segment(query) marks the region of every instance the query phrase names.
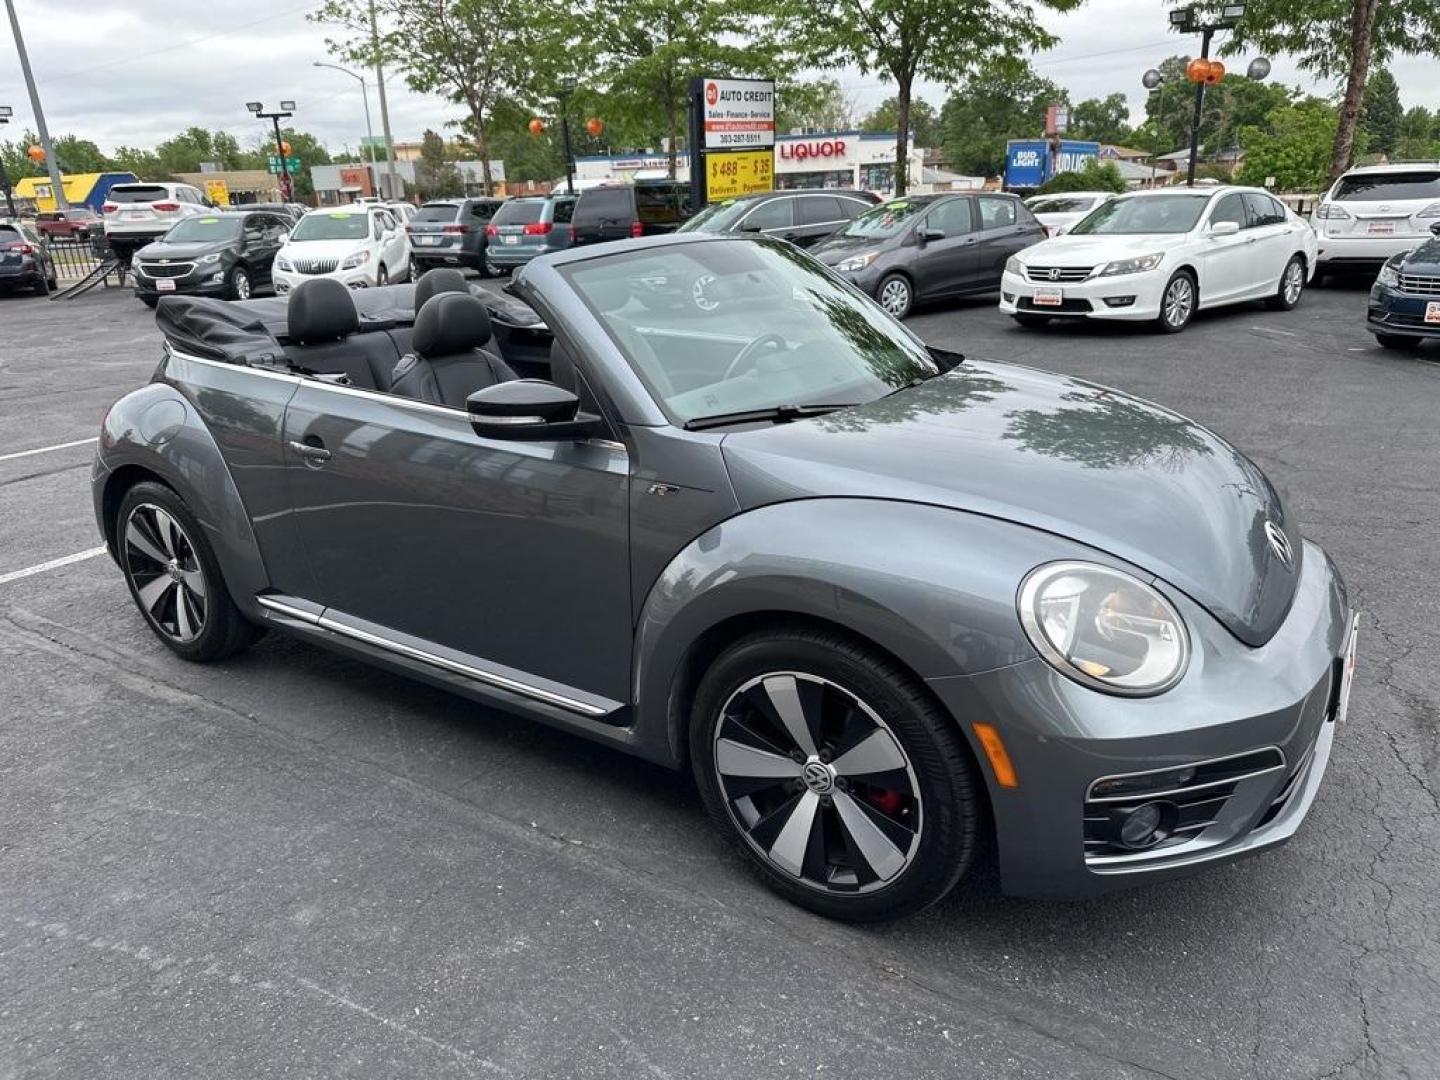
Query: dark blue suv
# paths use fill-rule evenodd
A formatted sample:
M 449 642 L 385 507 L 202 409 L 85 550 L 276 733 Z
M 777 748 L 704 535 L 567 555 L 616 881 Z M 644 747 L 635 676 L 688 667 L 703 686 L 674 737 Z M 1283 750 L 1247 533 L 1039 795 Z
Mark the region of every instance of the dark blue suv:
M 1410 251 L 1393 256 L 1382 267 L 1370 294 L 1367 326 L 1382 347 L 1389 349 L 1411 349 L 1427 338 L 1440 340 L 1440 223 L 1430 226 L 1435 238 Z

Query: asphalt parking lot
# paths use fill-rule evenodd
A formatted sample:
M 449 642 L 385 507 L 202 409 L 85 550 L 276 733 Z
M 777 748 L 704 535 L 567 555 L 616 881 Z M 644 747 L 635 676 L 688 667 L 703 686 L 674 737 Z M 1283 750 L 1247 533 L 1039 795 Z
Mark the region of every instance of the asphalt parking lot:
M 910 325 L 938 346 L 1079 375 L 1155 399 L 1214 427 L 1265 467 L 1309 535 L 1334 555 L 1363 614 L 1358 680 L 1324 788 L 1299 836 L 1281 850 L 1189 879 L 1071 906 L 1006 900 L 982 871 L 938 908 L 898 925 L 856 929 L 815 918 L 766 893 L 713 833 L 686 778 L 276 635 L 225 664 L 196 668 L 173 658 L 144 628 L 111 561 L 93 555 L 17 578 L 18 572 L 96 548 L 88 480 L 97 424 L 111 400 L 150 377 L 160 352 L 151 312 L 117 288 L 69 302 L 0 298 L 0 1078 L 545 1077 L 1141 1078 L 1429 1078 L 1440 1074 L 1440 573 L 1440 352 L 1384 354 L 1363 329 L 1363 286 L 1314 290 L 1289 314 L 1249 306 L 1201 316 L 1178 338 L 1121 327 L 1019 329 L 985 301 L 920 311 Z

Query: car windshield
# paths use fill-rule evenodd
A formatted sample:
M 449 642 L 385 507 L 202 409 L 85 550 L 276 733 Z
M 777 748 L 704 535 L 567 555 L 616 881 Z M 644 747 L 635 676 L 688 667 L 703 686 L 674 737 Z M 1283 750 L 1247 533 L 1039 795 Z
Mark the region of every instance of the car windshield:
M 1431 170 L 1417 171 L 1404 173 L 1360 174 L 1341 177 L 1333 197 L 1335 201 L 1354 201 L 1430 199 L 1440 199 L 1440 171 Z
M 185 219 L 175 225 L 166 233 L 164 240 L 171 243 L 217 241 L 232 239 L 239 235 L 241 219 L 237 217 L 209 216 Z
M 414 222 L 454 222 L 459 212 L 459 206 L 451 203 L 431 203 L 423 205 L 414 216 Z
M 291 241 L 312 241 L 354 239 L 364 239 L 369 233 L 368 215 L 342 212 L 329 213 L 313 212 L 306 215 L 295 227 L 291 235 Z
M 1194 228 L 1211 197 L 1211 193 L 1181 193 L 1116 199 L 1102 204 L 1071 228 L 1070 235 L 1164 234 L 1186 233 Z
M 668 413 L 678 423 L 748 411 L 869 402 L 939 371 L 923 344 L 872 302 L 858 295 L 805 253 L 782 242 L 719 239 L 606 256 L 570 265 L 561 270 Z
M 708 205 L 701 212 L 681 226 L 678 231 L 687 232 L 722 233 L 729 230 L 754 204 L 751 200 L 730 199 Z
M 896 235 L 927 209 L 929 204 L 901 199 L 881 204 L 859 215 L 838 231 L 837 236 L 863 238 L 884 238 Z

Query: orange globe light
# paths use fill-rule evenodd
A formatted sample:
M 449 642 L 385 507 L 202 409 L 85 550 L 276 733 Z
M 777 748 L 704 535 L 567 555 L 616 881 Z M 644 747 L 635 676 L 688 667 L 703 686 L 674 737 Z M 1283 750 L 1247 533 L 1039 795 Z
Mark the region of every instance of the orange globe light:
M 602 133 L 605 125 L 600 119 L 592 117 L 586 121 L 585 128 L 588 134 L 592 137 L 598 138 Z
M 1225 68 L 1222 62 L 1218 61 L 1211 61 L 1209 64 L 1209 69 L 1204 80 L 1207 85 L 1216 85 L 1222 80 L 1225 74 Z
M 538 118 L 533 118 L 528 125 L 528 129 L 532 135 L 541 135 L 547 129 L 544 121 Z
M 1186 79 L 1193 83 L 1200 83 L 1205 81 L 1208 75 L 1210 67 L 1210 61 L 1202 58 L 1195 58 L 1188 63 L 1186 69 Z
M 44 160 L 45 156 L 45 150 L 40 146 L 32 143 L 27 150 L 27 155 L 32 162 L 38 163 Z
M 289 156 L 291 152 L 291 144 L 287 141 L 282 141 L 280 144 L 281 155 L 285 156 Z

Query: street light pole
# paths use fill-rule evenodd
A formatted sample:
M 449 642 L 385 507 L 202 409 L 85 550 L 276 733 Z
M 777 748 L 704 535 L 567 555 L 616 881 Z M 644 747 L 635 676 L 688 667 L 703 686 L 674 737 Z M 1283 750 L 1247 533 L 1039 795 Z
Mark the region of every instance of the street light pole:
M 48 171 L 57 208 L 62 210 L 70 208 L 63 187 L 63 182 L 48 131 L 13 0 L 6 0 L 6 5 L 23 75 L 35 117 L 40 144 L 45 153 Z
M 366 131 L 366 145 L 369 151 L 370 163 L 373 167 L 375 160 L 375 153 L 373 132 L 368 104 L 368 93 L 367 84 L 364 76 L 338 65 L 319 61 L 313 62 L 313 66 L 337 70 L 354 78 L 360 83 Z
M 561 131 L 566 170 L 567 195 L 574 195 L 574 167 L 568 125 L 568 102 L 576 87 L 573 81 L 567 80 L 562 86 L 558 94 L 558 100 L 560 108 Z
M 290 174 L 291 157 L 285 150 L 280 120 L 292 117 L 295 109 L 295 102 L 287 100 L 280 102 L 280 111 L 266 113 L 262 102 L 247 102 L 247 109 L 258 119 L 269 119 L 273 120 L 276 152 L 280 166 L 278 177 L 282 201 L 287 202 L 293 201 L 293 186 Z
M 387 193 L 390 198 L 397 199 L 401 197 L 399 190 L 395 164 L 394 149 L 389 117 L 383 67 L 379 44 L 378 24 L 375 5 L 375 0 L 369 0 L 369 15 L 372 49 L 374 57 L 378 96 L 381 115 L 387 162 Z
M 1190 137 L 1189 158 L 1187 176 L 1187 186 L 1193 188 L 1195 184 L 1201 121 L 1206 87 L 1206 83 L 1201 81 L 1196 83 L 1193 114 Z M 1202 30 L 1202 43 L 1200 59 L 1208 60 L 1212 38 L 1218 27 L 1214 25 L 1206 25 Z

